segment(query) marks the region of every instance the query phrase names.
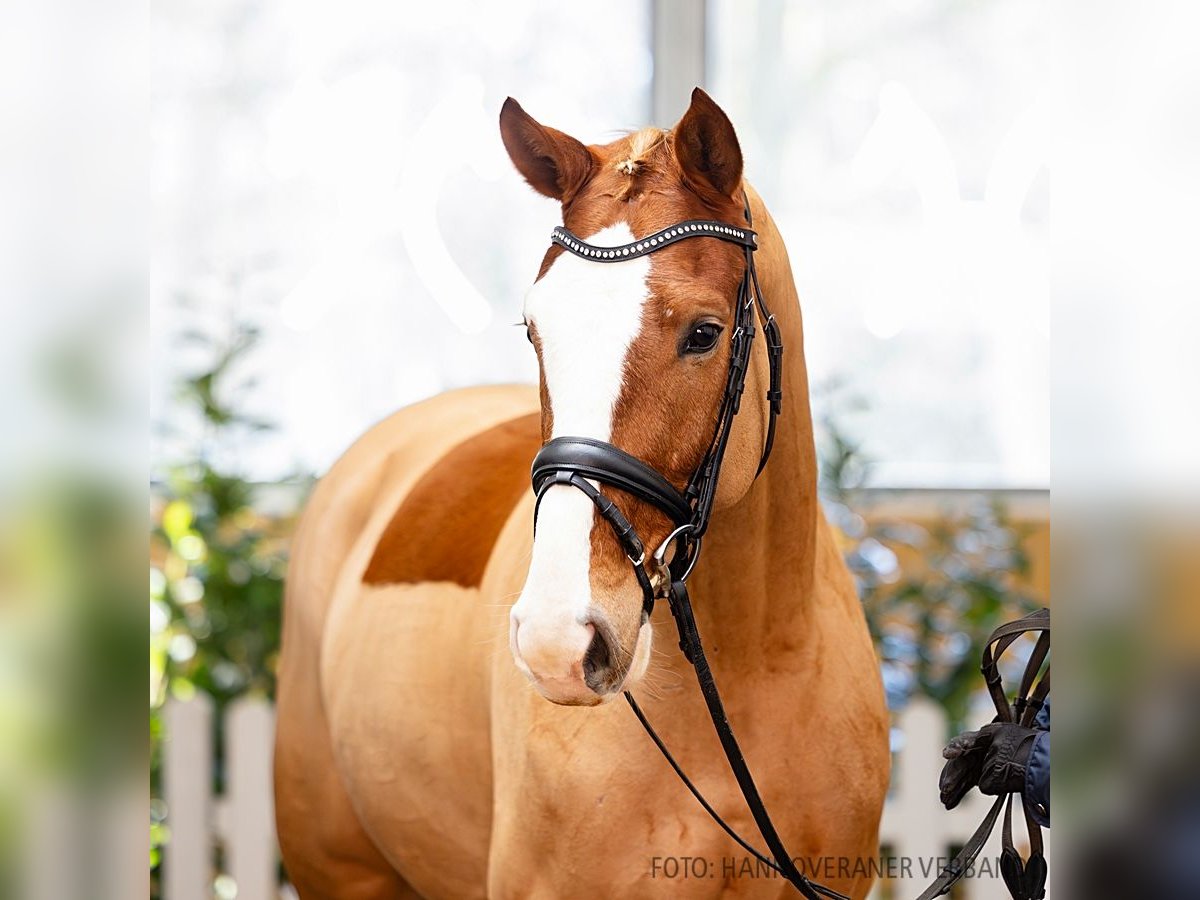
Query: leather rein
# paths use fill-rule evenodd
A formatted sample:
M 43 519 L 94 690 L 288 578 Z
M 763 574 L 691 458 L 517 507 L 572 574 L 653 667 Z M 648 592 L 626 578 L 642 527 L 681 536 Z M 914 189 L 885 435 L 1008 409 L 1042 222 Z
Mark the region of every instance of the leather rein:
M 534 526 L 543 496 L 554 485 L 570 486 L 585 494 L 612 530 L 628 558 L 644 595 L 643 615 L 648 619 L 656 599 L 666 598 L 678 629 L 680 649 L 695 671 L 709 713 L 731 769 L 770 854 L 761 852 L 740 836 L 719 815 L 681 769 L 628 690 L 623 693 L 633 712 L 680 779 L 712 818 L 747 852 L 789 881 L 805 898 L 848 900 L 844 895 L 808 879 L 795 866 L 770 818 L 731 727 L 701 642 L 686 583 L 696 564 L 712 511 L 721 468 L 734 420 L 740 408 L 758 317 L 763 326 L 770 366 L 768 427 L 756 476 L 764 469 L 773 445 L 777 418 L 782 408 L 782 342 L 779 327 L 765 304 L 753 260 L 757 244 L 747 199 L 745 209 L 746 227 L 713 220 L 686 220 L 623 246 L 607 247 L 588 244 L 560 225 L 552 231 L 551 242 L 579 257 L 602 263 L 616 263 L 644 256 L 684 240 L 705 237 L 736 244 L 744 252 L 745 266 L 738 290 L 727 380 L 711 443 L 682 492 L 653 467 L 606 442 L 582 437 L 557 437 L 546 443 L 532 462 L 532 480 L 535 497 Z M 666 514 L 674 529 L 652 554 L 624 513 L 593 482 L 629 493 Z M 668 563 L 666 556 L 672 545 L 676 548 Z
M 1044 608 L 995 629 L 985 643 L 982 655 L 981 672 L 996 710 L 995 720 L 1031 727 L 1045 702 L 1050 690 L 1050 665 L 1046 662 L 1050 649 L 1050 613 Z M 1048 872 L 1041 828 L 1029 813 L 1023 797 L 1022 804 L 1030 848 L 1030 856 L 1023 860 L 1013 841 L 1012 817 L 1013 797 L 1011 793 L 998 795 L 981 823 L 956 856 L 942 870 L 937 878 L 916 900 L 931 900 L 949 893 L 955 884 L 967 874 L 991 834 L 1002 810 L 1004 815 L 1001 840 L 1002 850 L 999 867 L 1006 886 L 1014 900 L 1043 900 Z M 999 665 L 1000 656 L 1025 633 L 1036 633 L 1038 639 L 1028 659 L 1014 700 L 1010 702 L 1003 686 Z

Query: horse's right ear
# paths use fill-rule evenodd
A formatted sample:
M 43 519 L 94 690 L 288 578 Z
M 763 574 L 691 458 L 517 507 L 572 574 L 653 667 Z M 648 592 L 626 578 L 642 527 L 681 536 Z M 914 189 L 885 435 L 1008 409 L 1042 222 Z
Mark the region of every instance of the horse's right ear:
M 517 101 L 510 97 L 503 104 L 499 121 L 502 140 L 515 167 L 534 189 L 547 196 L 565 203 L 581 188 L 592 172 L 593 162 L 590 152 L 581 142 L 559 131 L 542 125 L 526 113 Z

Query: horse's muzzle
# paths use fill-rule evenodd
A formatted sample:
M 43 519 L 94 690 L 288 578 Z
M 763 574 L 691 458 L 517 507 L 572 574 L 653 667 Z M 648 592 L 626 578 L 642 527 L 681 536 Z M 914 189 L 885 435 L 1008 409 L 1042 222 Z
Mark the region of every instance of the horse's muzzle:
M 523 621 L 515 608 L 510 618 L 510 646 L 517 666 L 547 700 L 564 705 L 596 705 L 616 695 L 623 687 L 629 673 L 632 654 L 623 648 L 614 630 L 604 615 L 598 611 L 581 623 L 573 620 L 548 621 L 543 617 Z

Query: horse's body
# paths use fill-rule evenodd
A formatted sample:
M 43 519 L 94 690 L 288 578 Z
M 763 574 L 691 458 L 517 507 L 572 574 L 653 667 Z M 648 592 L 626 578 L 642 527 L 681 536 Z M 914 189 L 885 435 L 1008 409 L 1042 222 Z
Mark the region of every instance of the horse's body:
M 544 439 L 542 397 L 531 387 L 492 387 L 453 392 L 400 411 L 362 437 L 320 482 L 296 535 L 289 575 L 278 711 L 276 802 L 281 843 L 290 876 L 304 898 L 468 897 L 783 896 L 793 891 L 781 878 L 765 873 L 712 822 L 678 781 L 622 702 L 589 707 L 554 705 L 532 690 L 506 650 L 508 610 L 525 583 L 533 543 L 529 463 Z M 764 291 L 773 301 L 788 349 L 784 412 L 772 461 L 752 488 L 714 516 L 692 584 L 697 618 L 730 716 L 779 831 L 796 858 L 835 858 L 814 877 L 858 899 L 866 895 L 888 771 L 886 716 L 875 658 L 850 578 L 818 506 L 800 314 L 785 249 L 765 209 L 752 194 Z M 720 749 L 690 668 L 677 649 L 669 613 L 661 603 L 650 622 L 658 644 L 637 698 L 690 776 L 737 830 L 758 837 Z M 749 413 L 737 428 L 760 428 L 762 415 Z

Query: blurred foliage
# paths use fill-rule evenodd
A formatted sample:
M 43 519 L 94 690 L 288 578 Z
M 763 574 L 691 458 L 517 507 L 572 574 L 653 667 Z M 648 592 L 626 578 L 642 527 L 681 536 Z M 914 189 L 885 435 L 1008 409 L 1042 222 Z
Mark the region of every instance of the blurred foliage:
M 0 819 L 0 898 L 21 896 L 25 878 L 40 878 L 35 852 L 55 851 L 56 864 L 63 866 L 54 883 L 82 888 L 86 859 L 113 827 L 114 815 L 142 764 L 145 726 L 135 698 L 144 676 L 138 661 L 143 619 L 136 603 L 142 547 L 140 503 L 127 484 L 99 474 L 50 465 L 44 472 L 27 473 L 24 482 L 0 487 Z
M 943 704 L 953 731 L 963 730 L 973 701 L 984 690 L 979 664 L 984 642 L 994 628 L 1042 605 L 1022 588 L 1029 574 L 1029 560 L 1023 546 L 1029 531 L 1011 523 L 1001 503 L 981 494 L 971 498 L 964 513 L 936 515 L 929 523 L 898 520 L 872 514 L 870 492 L 865 489 L 872 463 L 844 426 L 863 405 L 835 381 L 817 391 L 818 450 L 821 464 L 820 487 L 827 516 L 839 535 L 847 563 L 855 579 L 880 660 L 889 706 L 897 710 L 917 691 Z M 1006 684 L 1022 666 L 1029 647 L 1019 642 L 1003 660 Z
M 243 386 L 234 384 L 237 363 L 255 346 L 255 333 L 239 328 L 227 340 L 211 343 L 211 364 L 180 385 L 179 405 L 200 422 L 187 461 L 169 468 L 152 488 L 150 595 L 150 701 L 152 758 L 151 871 L 156 869 L 169 836 L 166 807 L 159 797 L 160 750 L 164 727 L 159 712 L 168 695 L 186 700 L 199 689 L 214 697 L 219 728 L 225 704 L 247 693 L 274 699 L 288 536 L 292 526 L 292 512 L 268 515 L 261 510 L 261 493 L 272 485 L 252 484 L 213 461 L 214 449 L 227 445 L 237 433 L 267 429 L 269 424 L 241 415 L 234 403 Z M 297 506 L 304 493 L 291 478 L 281 492 Z M 208 341 L 203 335 L 191 334 L 192 343 Z M 222 779 L 219 765 L 214 780 Z
M 138 333 L 123 302 L 109 303 L 108 290 L 128 298 L 127 284 L 119 273 L 116 281 L 83 277 L 11 298 L 4 311 L 33 314 L 35 320 L 10 322 L 3 335 L 15 338 L 0 390 L 5 426 L 0 443 L 0 897 L 109 897 L 117 886 L 113 836 L 122 834 L 123 814 L 137 801 L 147 745 L 139 697 L 144 684 L 139 651 L 145 619 L 137 599 L 143 583 L 145 492 L 139 400 L 145 401 L 137 364 L 122 369 L 110 363 L 139 359 Z M 71 314 L 59 322 L 53 310 Z

